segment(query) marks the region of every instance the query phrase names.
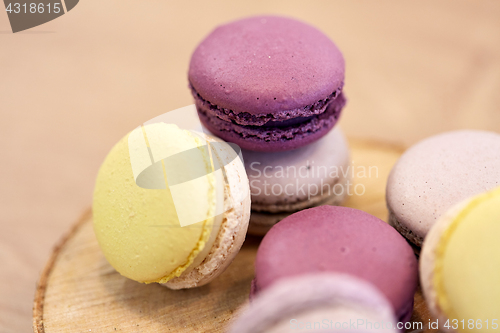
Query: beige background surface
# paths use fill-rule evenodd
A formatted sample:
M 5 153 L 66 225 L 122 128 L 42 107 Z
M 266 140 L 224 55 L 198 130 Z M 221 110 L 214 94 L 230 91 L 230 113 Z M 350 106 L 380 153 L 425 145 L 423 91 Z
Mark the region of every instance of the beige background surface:
M 74 10 L 54 21 L 23 33 L 11 34 L 6 12 L 0 12 L 0 199 L 0 333 L 31 332 L 31 310 L 36 281 L 53 245 L 91 202 L 93 183 L 100 163 L 111 146 L 131 129 L 157 115 L 192 103 L 187 86 L 186 73 L 190 55 L 198 42 L 217 24 L 246 15 L 272 13 L 294 16 L 315 25 L 336 41 L 346 58 L 347 68 L 345 90 L 349 100 L 340 124 L 349 135 L 409 144 L 434 133 L 457 128 L 476 128 L 500 131 L 500 1 L 451 0 L 403 1 L 194 1 L 190 2 L 109 0 L 82 0 Z

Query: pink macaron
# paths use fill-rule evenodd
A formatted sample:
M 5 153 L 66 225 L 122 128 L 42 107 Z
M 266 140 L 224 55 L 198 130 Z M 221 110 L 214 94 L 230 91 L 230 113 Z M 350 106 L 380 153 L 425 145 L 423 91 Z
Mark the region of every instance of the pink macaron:
M 381 220 L 365 212 L 351 208 L 330 206 L 321 206 L 296 212 L 272 227 L 263 239 L 258 250 L 255 263 L 255 278 L 252 283 L 251 298 L 283 279 L 304 274 L 324 272 L 331 272 L 349 274 L 371 283 L 385 295 L 393 307 L 398 320 L 407 322 L 410 318 L 413 308 L 413 299 L 418 283 L 418 263 L 412 248 L 396 230 Z

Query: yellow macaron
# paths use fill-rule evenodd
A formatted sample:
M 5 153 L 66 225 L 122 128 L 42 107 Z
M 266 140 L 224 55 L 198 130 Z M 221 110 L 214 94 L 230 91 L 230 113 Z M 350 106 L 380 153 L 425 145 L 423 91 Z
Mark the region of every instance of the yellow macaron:
M 431 229 L 423 244 L 420 260 L 420 268 L 421 282 L 429 309 L 438 320 L 440 328 L 446 331 L 456 332 L 477 331 L 498 331 L 500 327 L 500 187 L 472 198 L 456 206 L 443 215 Z
M 181 129 L 172 124 L 157 123 L 139 127 L 128 134 L 113 147 L 100 168 L 96 182 L 93 201 L 93 215 L 95 235 L 107 260 L 123 276 L 144 283 L 158 282 L 174 289 L 193 287 L 208 283 L 226 268 L 240 248 L 248 226 L 250 201 L 248 181 L 242 161 L 227 144 L 203 134 Z M 214 165 L 222 166 L 215 170 Z

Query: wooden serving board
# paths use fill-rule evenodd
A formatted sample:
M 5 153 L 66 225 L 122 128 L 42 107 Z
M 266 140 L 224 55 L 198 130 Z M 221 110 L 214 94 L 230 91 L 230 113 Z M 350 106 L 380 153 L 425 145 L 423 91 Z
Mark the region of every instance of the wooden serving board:
M 247 302 L 254 271 L 254 259 L 260 241 L 260 237 L 248 236 L 241 250 L 227 270 L 209 285 L 189 290 L 170 290 L 157 284 L 141 284 L 123 277 L 109 265 L 100 250 L 93 231 L 91 214 L 89 209 L 55 248 L 39 280 L 34 302 L 34 316 L 33 325 L 35 333 L 80 332 L 223 332 L 237 309 Z M 364 195 L 351 195 L 344 206 L 361 209 L 382 219 L 387 220 L 387 212 L 385 202 L 385 188 L 387 177 L 392 167 L 403 151 L 403 148 L 380 143 L 357 140 L 350 140 L 354 173 L 354 184 L 363 184 L 365 191 Z M 416 322 L 424 322 L 424 331 L 430 318 L 420 291 L 415 294 L 415 308 L 412 320 Z M 363 187 L 358 187 L 359 194 Z

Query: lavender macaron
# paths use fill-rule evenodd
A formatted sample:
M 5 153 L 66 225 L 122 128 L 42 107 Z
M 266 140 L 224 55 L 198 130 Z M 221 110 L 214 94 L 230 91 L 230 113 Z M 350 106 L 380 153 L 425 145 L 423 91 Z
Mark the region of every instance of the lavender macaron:
M 364 281 L 349 275 L 330 273 L 306 275 L 284 279 L 255 298 L 250 304 L 239 311 L 239 315 L 230 327 L 229 333 L 279 333 L 300 331 L 329 332 L 370 332 L 384 333 L 395 332 L 396 322 L 392 307 L 388 301 L 375 287 Z
M 337 121 L 346 101 L 342 92 L 344 81 L 344 58 L 335 44 L 324 34 L 312 26 L 290 18 L 270 16 L 260 16 L 243 19 L 218 27 L 201 42 L 192 55 L 189 70 L 189 83 L 201 121 L 205 127 L 224 140 L 238 144 L 241 148 L 257 151 L 270 152 L 292 150 L 316 141 L 330 131 Z
M 386 194 L 389 213 L 389 223 L 411 242 L 416 246 L 417 253 L 427 234 L 436 221 L 449 209 L 456 204 L 470 197 L 492 189 L 500 185 L 500 134 L 486 131 L 462 130 L 439 134 L 426 139 L 418 143 L 406 151 L 393 168 L 388 179 Z
M 404 322 L 409 321 L 413 308 L 413 300 L 418 282 L 418 264 L 412 248 L 396 230 L 381 220 L 365 212 L 351 208 L 331 206 L 322 206 L 303 210 L 289 216 L 271 228 L 260 244 L 255 261 L 255 278 L 252 283 L 251 299 L 279 281 L 283 279 L 310 273 L 331 272 L 353 275 L 372 284 L 388 299 L 394 310 L 398 321 Z

